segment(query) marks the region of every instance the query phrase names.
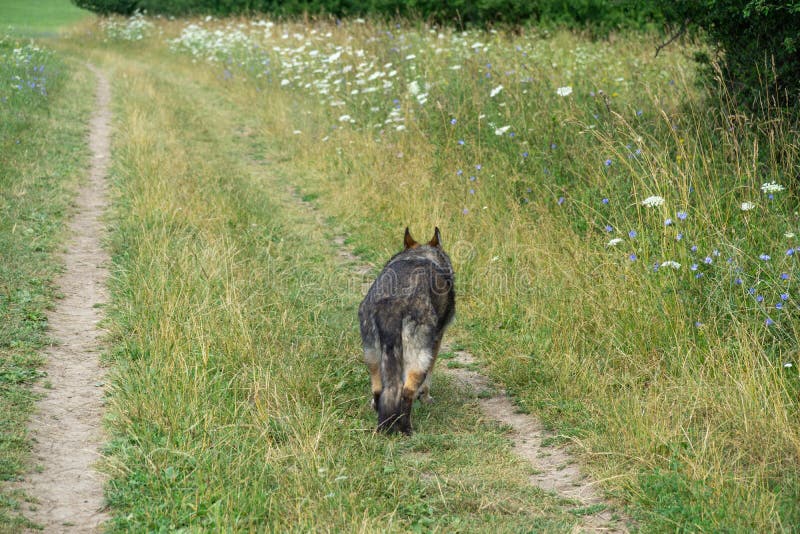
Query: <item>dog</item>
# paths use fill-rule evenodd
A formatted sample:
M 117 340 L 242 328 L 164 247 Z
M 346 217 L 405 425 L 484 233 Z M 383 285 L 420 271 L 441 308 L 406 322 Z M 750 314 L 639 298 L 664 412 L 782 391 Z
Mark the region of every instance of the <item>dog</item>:
M 442 249 L 440 231 L 436 226 L 433 238 L 426 244 L 417 243 L 406 228 L 404 238 L 404 249 L 390 259 L 370 288 L 359 308 L 358 314 L 364 357 L 370 375 L 373 406 L 378 415 L 378 430 L 390 433 L 401 432 L 407 435 L 412 432 L 411 411 L 414 398 L 430 403 L 430 376 L 441 345 L 443 334 L 455 315 L 455 297 L 454 274 L 450 258 Z

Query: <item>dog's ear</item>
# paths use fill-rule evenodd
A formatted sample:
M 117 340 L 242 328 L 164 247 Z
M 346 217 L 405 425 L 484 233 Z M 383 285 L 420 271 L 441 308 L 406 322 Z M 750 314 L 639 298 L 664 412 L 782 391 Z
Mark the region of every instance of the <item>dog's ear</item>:
M 411 235 L 408 226 L 405 230 L 404 241 L 404 249 L 416 248 L 420 245 L 415 241 Z
M 429 246 L 434 247 L 440 247 L 441 245 L 441 240 L 440 231 L 438 227 L 435 227 L 435 230 L 434 235 L 430 242 L 428 244 Z

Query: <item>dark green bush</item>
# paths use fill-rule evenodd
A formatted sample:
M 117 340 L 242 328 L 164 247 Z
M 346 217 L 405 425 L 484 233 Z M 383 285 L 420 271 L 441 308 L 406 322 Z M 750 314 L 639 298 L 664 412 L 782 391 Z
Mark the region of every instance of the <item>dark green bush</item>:
M 616 28 L 637 28 L 652 22 L 661 23 L 663 20 L 655 0 L 412 0 L 169 0 L 72 0 L 79 6 L 103 14 L 115 13 L 129 15 L 138 9 L 153 14 L 176 15 L 199 14 L 230 15 L 239 14 L 266 13 L 275 16 L 286 16 L 327 14 L 338 17 L 367 15 L 386 18 L 399 16 L 419 18 L 437 23 L 452 24 L 457 26 L 474 25 L 484 26 L 496 23 L 516 25 L 535 23 L 555 24 L 577 28 L 588 28 L 605 33 Z
M 671 21 L 686 25 L 690 30 L 701 30 L 718 53 L 717 57 L 698 57 L 706 66 L 706 75 L 713 76 L 712 64 L 719 63 L 727 90 L 741 103 L 756 111 L 770 109 L 774 106 L 798 109 L 800 102 L 800 12 L 800 1 L 794 0 L 781 2 L 765 0 L 659 0 L 659 6 Z

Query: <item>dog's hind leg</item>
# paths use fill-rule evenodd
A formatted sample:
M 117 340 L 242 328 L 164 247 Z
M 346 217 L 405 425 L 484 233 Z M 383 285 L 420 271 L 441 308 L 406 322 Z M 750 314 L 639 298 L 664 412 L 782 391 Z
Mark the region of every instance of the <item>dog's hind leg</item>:
M 368 368 L 370 376 L 372 397 L 371 405 L 377 412 L 379 399 L 383 388 L 380 371 L 380 352 L 373 348 L 364 348 L 364 360 Z

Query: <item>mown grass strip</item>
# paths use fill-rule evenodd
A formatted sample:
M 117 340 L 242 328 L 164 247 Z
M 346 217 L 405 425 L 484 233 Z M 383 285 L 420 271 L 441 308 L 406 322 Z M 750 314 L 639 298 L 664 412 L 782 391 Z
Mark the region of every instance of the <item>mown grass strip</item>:
M 21 2 L 14 0 L 0 0 L 0 32 L 10 33 L 17 36 L 40 37 L 54 35 L 68 26 L 94 16 L 91 12 L 78 8 L 68 0 L 38 0 L 34 2 Z
M 576 506 L 530 487 L 525 464 L 511 454 L 501 427 L 481 422 L 477 408 L 454 384 L 438 383 L 439 404 L 416 409 L 418 433 L 409 439 L 374 435 L 375 417 L 368 405 L 368 379 L 360 359 L 355 312 L 360 297 L 348 268 L 338 263 L 327 231 L 297 205 L 286 185 L 296 178 L 275 162 L 286 158 L 281 139 L 261 137 L 249 106 L 234 106 L 226 94 L 230 87 L 181 59 L 140 46 L 122 47 L 106 52 L 107 65 L 115 70 L 116 126 L 113 179 L 115 185 L 113 305 L 110 314 L 115 368 L 109 410 L 113 440 L 108 449 L 112 478 L 107 495 L 115 513 L 111 531 L 177 529 L 299 531 L 570 531 L 577 519 L 568 511 Z
M 0 37 L 0 77 L 5 81 L 0 88 L 0 257 L 0 430 L 0 480 L 11 481 L 31 466 L 26 425 L 37 398 L 30 388 L 36 380 L 48 383 L 40 369 L 42 362 L 40 351 L 49 343 L 45 311 L 59 296 L 51 284 L 60 268 L 58 253 L 64 239 L 63 222 L 70 212 L 70 204 L 85 168 L 87 158 L 86 127 L 90 110 L 92 81 L 82 66 L 69 62 L 42 47 L 8 37 Z M 22 506 L 24 495 L 4 489 L 0 495 L 0 530 L 27 524 Z

